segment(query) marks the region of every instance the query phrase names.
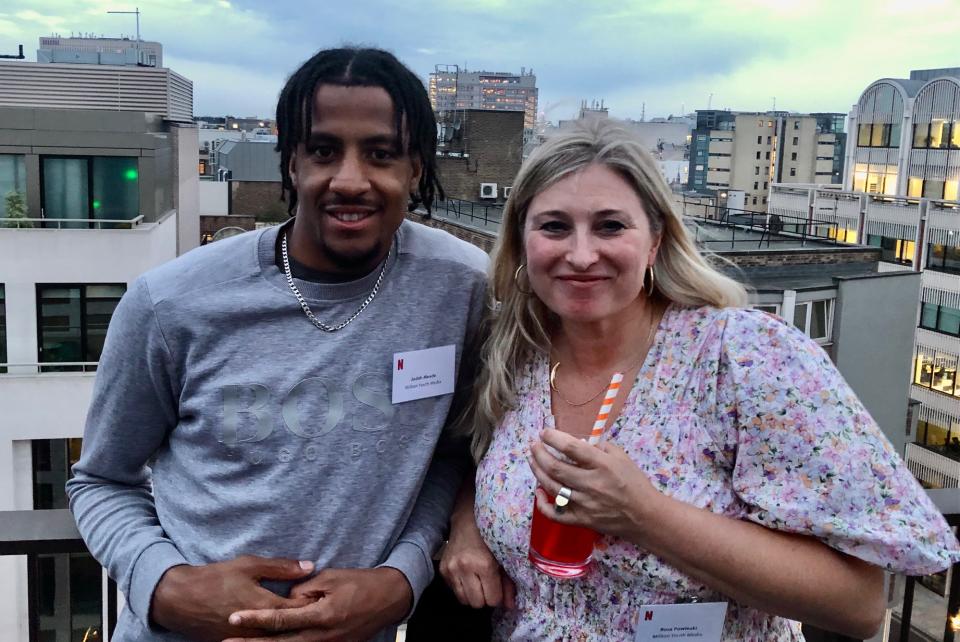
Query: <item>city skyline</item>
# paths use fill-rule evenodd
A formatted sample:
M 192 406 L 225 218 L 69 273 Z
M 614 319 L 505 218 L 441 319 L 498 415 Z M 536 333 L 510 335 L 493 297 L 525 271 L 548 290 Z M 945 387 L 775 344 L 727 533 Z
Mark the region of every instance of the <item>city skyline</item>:
M 372 0 L 356 6 L 318 4 L 308 12 L 290 0 L 266 3 L 243 0 L 141 0 L 141 38 L 163 43 L 165 65 L 194 81 L 196 115 L 272 116 L 277 94 L 288 74 L 317 49 L 346 43 L 377 46 L 391 50 L 425 81 L 436 64 L 459 64 L 473 70 L 506 71 L 535 70 L 541 110 L 551 122 L 574 117 L 582 100 L 604 99 L 612 116 L 638 119 L 681 114 L 708 108 L 759 111 L 775 108 L 800 112 L 848 111 L 866 85 L 879 77 L 908 77 L 910 69 L 960 66 L 960 40 L 952 37 L 949 16 L 960 10 L 960 0 L 889 0 L 874 2 L 829 3 L 825 0 L 657 0 L 628 3 L 599 0 L 590 3 L 489 0 L 469 0 L 450 6 L 431 0 Z M 13 54 L 21 43 L 28 60 L 34 60 L 40 36 L 94 33 L 111 37 L 135 34 L 134 16 L 108 15 L 107 10 L 133 10 L 135 6 L 108 0 L 8 0 L 0 13 L 0 54 Z M 877 56 L 879 42 L 887 53 Z

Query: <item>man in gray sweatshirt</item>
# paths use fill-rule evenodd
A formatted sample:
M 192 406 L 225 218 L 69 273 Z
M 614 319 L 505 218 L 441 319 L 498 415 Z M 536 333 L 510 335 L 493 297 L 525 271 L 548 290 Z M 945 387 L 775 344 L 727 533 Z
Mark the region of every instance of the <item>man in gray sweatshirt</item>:
M 422 82 L 390 54 L 369 48 L 320 51 L 290 78 L 280 96 L 277 117 L 284 192 L 294 219 L 286 224 L 203 246 L 138 278 L 121 301 L 109 327 L 85 432 L 83 451 L 67 489 L 79 529 L 94 556 L 109 570 L 128 600 L 112 640 L 218 640 L 299 632 L 298 640 L 392 638 L 396 624 L 409 613 L 432 576 L 432 554 L 439 545 L 456 490 L 469 465 L 465 448 L 447 429 L 455 394 L 470 387 L 470 361 L 484 307 L 486 254 L 445 233 L 403 220 L 410 201 L 429 204 L 438 185 L 434 169 L 436 123 Z

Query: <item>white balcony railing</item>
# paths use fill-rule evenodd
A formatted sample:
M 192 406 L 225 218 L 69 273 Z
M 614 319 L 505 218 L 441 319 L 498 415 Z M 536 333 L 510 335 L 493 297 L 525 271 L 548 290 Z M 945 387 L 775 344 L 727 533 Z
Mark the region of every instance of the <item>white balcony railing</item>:
M 110 229 L 133 229 L 143 222 L 144 217 L 142 214 L 130 219 L 86 219 L 64 218 L 16 218 L 0 217 L 0 229 L 102 229 L 106 226 Z
M 916 444 L 906 444 L 906 462 L 910 471 L 921 481 L 935 488 L 960 488 L 960 462 L 940 454 Z
M 13 375 L 30 375 L 54 373 L 58 374 L 71 373 L 91 373 L 96 372 L 98 362 L 35 362 L 31 363 L 0 363 L 0 375 L 4 374 Z

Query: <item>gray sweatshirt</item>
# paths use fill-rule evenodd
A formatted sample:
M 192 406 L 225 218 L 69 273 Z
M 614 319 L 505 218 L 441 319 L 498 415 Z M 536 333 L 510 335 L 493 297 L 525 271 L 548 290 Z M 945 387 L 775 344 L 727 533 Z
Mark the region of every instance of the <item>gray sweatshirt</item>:
M 140 277 L 121 300 L 110 324 L 85 429 L 83 451 L 67 490 L 80 532 L 95 557 L 106 567 L 128 599 L 113 640 L 183 640 L 147 622 L 152 593 L 164 572 L 174 565 L 211 563 L 247 554 L 316 561 L 317 569 L 391 566 L 405 574 L 417 599 L 432 577 L 432 555 L 440 542 L 461 476 L 468 463 L 465 446 L 443 431 L 453 399 L 452 393 L 393 405 L 391 401 L 393 354 L 454 344 L 458 373 L 465 347 L 469 358 L 484 303 L 486 254 L 444 232 L 407 221 L 398 230 L 378 295 L 352 323 L 332 335 L 318 330 L 307 319 L 274 261 L 278 228 L 244 234 L 197 249 Z M 314 313 L 328 324 L 349 319 L 368 295 L 380 270 L 354 282 L 329 284 L 295 281 Z M 458 394 L 473 382 L 459 380 Z

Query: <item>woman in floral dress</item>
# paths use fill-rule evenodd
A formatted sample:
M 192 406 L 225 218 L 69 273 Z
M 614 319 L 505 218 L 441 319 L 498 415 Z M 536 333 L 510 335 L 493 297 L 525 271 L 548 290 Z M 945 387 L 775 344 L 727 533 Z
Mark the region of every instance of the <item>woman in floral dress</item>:
M 643 605 L 727 601 L 724 641 L 802 641 L 799 620 L 862 639 L 873 634 L 883 617 L 882 569 L 917 575 L 944 569 L 960 559 L 956 538 L 822 349 L 780 318 L 747 308 L 744 288 L 713 269 L 690 241 L 657 168 L 637 137 L 609 120 L 584 122 L 546 142 L 524 163 L 507 204 L 493 267 L 493 291 L 497 302 L 474 405 L 469 414 L 478 464 L 475 493 L 461 493 L 441 570 L 463 603 L 495 605 L 494 637 L 506 640 L 632 640 Z M 535 493 L 537 510 L 559 522 L 590 527 L 600 533 L 591 570 L 578 579 L 557 579 L 538 571 L 527 558 Z M 597 448 L 584 442 L 613 371 L 626 374 L 603 441 Z M 550 499 L 562 488 L 569 489 L 570 505 L 561 513 Z

